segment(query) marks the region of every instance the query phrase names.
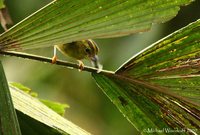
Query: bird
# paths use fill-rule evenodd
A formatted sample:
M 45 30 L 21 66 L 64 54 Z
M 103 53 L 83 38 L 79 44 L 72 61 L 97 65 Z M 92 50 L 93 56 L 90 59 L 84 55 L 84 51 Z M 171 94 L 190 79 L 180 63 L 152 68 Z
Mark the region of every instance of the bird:
M 54 45 L 54 54 L 52 58 L 52 62 L 53 64 L 56 63 L 57 59 L 56 51 L 59 50 L 63 55 L 71 57 L 77 60 L 79 64 L 79 69 L 81 72 L 84 68 L 84 63 L 81 61 L 84 59 L 89 59 L 94 67 L 98 69 L 97 73 L 98 71 L 99 73 L 102 68 L 102 66 L 99 62 L 99 59 L 97 53 L 98 55 L 99 49 L 97 45 L 93 40 L 89 39 L 86 40 L 76 41 L 69 43 Z

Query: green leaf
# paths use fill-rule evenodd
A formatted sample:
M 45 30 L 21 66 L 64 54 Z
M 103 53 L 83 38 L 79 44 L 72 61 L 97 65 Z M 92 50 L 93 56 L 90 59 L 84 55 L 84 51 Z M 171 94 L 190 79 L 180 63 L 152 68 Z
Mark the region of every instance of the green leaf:
M 168 87 L 170 91 L 181 96 L 188 98 L 199 104 L 200 104 L 200 90 L 198 86 L 200 85 L 199 71 L 200 69 L 199 63 L 200 53 L 200 20 L 199 20 L 177 31 L 152 45 L 134 57 L 121 67 L 117 72 L 119 74 L 128 75 L 134 78 L 161 85 L 160 86 Z
M 76 134 L 84 135 L 88 135 L 90 134 L 79 127 L 75 125 L 71 122 L 65 119 L 52 110 L 42 103 L 36 98 L 31 96 L 23 91 L 11 86 L 10 90 L 15 108 L 18 112 L 17 111 L 22 132 L 24 134 L 39 135 L 39 134 L 44 135 L 48 134 L 49 135 L 59 135 L 63 134 L 78 135 Z
M 55 0 L 49 4 L 28 17 L 1 35 L 0 36 L 0 42 L 1 50 L 17 50 L 45 47 L 52 46 L 56 44 L 60 44 L 85 39 L 96 38 L 100 38 L 122 36 L 134 33 L 145 31 L 150 29 L 153 23 L 158 23 L 165 22 L 176 16 L 179 10 L 181 5 L 187 5 L 194 0 L 151 0 L 146 1 L 142 0 L 113 0 L 108 2 L 107 0 Z
M 27 93 L 31 95 L 30 93 L 33 91 L 29 88 L 19 83 L 15 82 L 11 82 L 8 84 L 12 87 L 14 87 Z
M 41 99 L 40 100 L 41 102 L 53 110 L 59 114 L 63 116 L 65 112 L 65 109 L 70 107 L 68 106 L 70 105 L 65 104 L 57 103 L 59 102 L 52 101 Z
M 4 0 L 0 0 L 0 9 L 5 8 Z
M 197 21 L 175 32 L 140 52 L 119 68 L 114 74 L 108 73 L 103 75 L 95 73 L 93 76 L 103 91 L 111 100 L 131 123 L 143 134 L 149 134 L 153 130 L 153 134 L 169 134 L 168 131 L 174 131 L 178 134 L 200 134 L 200 116 L 199 118 L 200 110 L 200 93 L 199 84 L 200 78 L 199 74 L 200 70 L 199 60 L 200 56 L 200 20 Z
M 14 89 L 18 89 L 21 90 L 30 95 L 33 97 L 36 97 L 44 104 L 59 114 L 63 116 L 65 112 L 65 109 L 70 107 L 68 106 L 70 105 L 65 104 L 57 103 L 59 102 L 51 101 L 47 100 L 38 98 L 38 94 L 35 92 L 34 92 L 29 88 L 19 83 L 13 82 L 8 84 L 11 85 L 9 86 L 16 88 Z
M 19 125 L 16 114 L 12 101 L 8 85 L 4 71 L 3 67 L 0 61 L 0 135 L 21 135 L 21 131 L 20 130 Z

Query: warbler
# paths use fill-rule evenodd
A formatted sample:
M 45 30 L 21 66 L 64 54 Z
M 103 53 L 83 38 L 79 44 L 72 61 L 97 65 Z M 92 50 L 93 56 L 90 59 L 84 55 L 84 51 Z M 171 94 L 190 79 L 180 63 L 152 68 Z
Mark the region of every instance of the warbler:
M 84 66 L 83 62 L 81 60 L 85 59 L 89 59 L 94 67 L 99 69 L 100 70 L 102 69 L 102 65 L 99 62 L 98 56 L 97 55 L 99 51 L 99 49 L 97 45 L 93 40 L 89 39 L 85 40 L 77 41 L 73 42 L 64 44 L 56 45 L 54 47 L 54 55 L 52 59 L 52 63 L 55 63 L 57 59 L 56 50 L 58 49 L 62 54 L 67 55 L 70 57 L 75 58 L 79 63 L 79 69 L 82 70 L 83 70 Z

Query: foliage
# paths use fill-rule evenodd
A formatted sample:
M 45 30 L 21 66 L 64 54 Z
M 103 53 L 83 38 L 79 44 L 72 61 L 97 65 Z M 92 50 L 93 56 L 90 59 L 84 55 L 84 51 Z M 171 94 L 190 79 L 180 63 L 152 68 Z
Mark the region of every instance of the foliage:
M 167 37 L 157 42 L 136 55 L 127 62 L 116 71 L 115 74 L 102 75 L 98 74 L 92 74 L 104 92 L 127 118 L 139 131 L 143 131 L 143 134 L 148 134 L 147 129 L 158 129 L 162 131 L 164 129 L 173 130 L 177 129 L 180 131 L 184 130 L 182 134 L 188 134 L 186 133 L 196 134 L 200 133 L 199 129 L 200 121 L 199 117 L 200 111 L 199 69 L 200 71 L 199 64 L 200 28 L 200 20 L 197 21 L 173 33 Z M 168 130 L 161 132 L 164 134 L 168 134 Z M 153 134 L 161 134 L 157 132 Z
M 74 41 L 78 41 L 82 39 L 99 38 L 122 36 L 138 32 L 145 31 L 150 29 L 152 24 L 155 23 L 165 22 L 165 21 L 169 20 L 175 16 L 180 8 L 178 6 L 189 4 L 193 0 L 177 0 L 175 1 L 171 0 L 167 1 L 155 0 L 144 1 L 132 0 L 113 0 L 109 3 L 105 0 L 80 0 L 72 1 L 60 0 L 56 0 L 51 3 L 40 10 L 31 15 L 7 31 L 0 36 L 0 40 L 1 50 L 20 50 L 45 47 L 50 46 L 57 44 L 67 43 Z
M 0 105 L 0 135 L 21 135 L 20 129 L 17 118 L 15 110 L 13 105 L 12 100 L 9 89 L 8 85 L 4 71 L 3 67 L 1 63 L 0 61 L 0 63 L 0 96 L 0 100 L 1 98 Z
M 38 94 L 35 92 L 34 92 L 29 88 L 19 83 L 13 82 L 9 84 L 11 85 L 10 86 L 23 91 L 28 94 L 32 96 L 32 97 L 36 97 L 37 98 L 44 104 L 59 114 L 63 116 L 65 112 L 65 109 L 70 107 L 68 106 L 70 105 L 64 104 L 60 104 L 62 103 L 55 102 L 48 100 L 38 98 Z
M 22 134 L 31 134 L 35 135 L 40 134 L 47 134 L 54 135 L 67 134 L 73 135 L 77 134 L 86 135 L 91 134 L 83 130 L 69 121 L 65 119 L 52 110 L 50 109 L 36 98 L 30 95 L 16 87 L 10 86 L 10 90 L 12 97 L 13 103 L 17 112 L 22 132 Z M 66 106 L 59 104 L 53 103 L 54 107 L 54 108 L 59 109 L 55 111 L 60 111 L 60 107 L 61 108 L 66 107 Z M 52 106 L 52 102 L 46 101 L 45 102 L 49 104 L 50 102 L 50 106 Z
M 3 0 L 0 0 L 0 9 L 4 8 L 5 7 L 4 2 Z
M 93 72 L 93 76 L 98 84 L 104 92 L 118 108 L 127 119 L 143 134 L 149 134 L 148 129 L 157 129 L 161 131 L 161 134 L 166 134 L 170 130 L 185 130 L 179 134 L 198 134 L 200 122 L 199 115 L 200 111 L 198 82 L 199 78 L 199 42 L 200 35 L 199 30 L 200 22 L 199 20 L 157 42 L 136 55 L 118 69 L 115 73 L 103 71 L 98 74 L 94 72 L 95 70 L 91 68 L 85 68 L 89 71 Z M 168 21 L 176 15 L 180 8 L 180 6 L 189 4 L 193 0 L 178 0 L 174 1 L 170 0 L 166 1 L 154 0 L 147 1 L 129 0 L 114 0 L 109 3 L 104 0 L 78 0 L 74 1 L 56 0 L 41 9 L 28 17 L 7 31 L 0 35 L 0 48 L 1 52 L 11 50 L 21 50 L 46 47 L 78 40 L 94 38 L 104 38 L 128 35 L 133 33 L 145 31 L 150 29 L 153 23 L 159 23 Z M 23 134 L 28 134 L 27 130 L 35 134 L 89 134 L 54 112 L 43 104 L 36 98 L 37 94 L 33 93 L 30 89 L 20 84 L 15 83 L 10 86 L 11 93 L 21 128 Z M 41 100 L 41 101 L 57 111 L 59 114 L 63 114 L 64 108 L 68 106 L 47 101 Z M 4 85 L 8 82 L 4 80 Z

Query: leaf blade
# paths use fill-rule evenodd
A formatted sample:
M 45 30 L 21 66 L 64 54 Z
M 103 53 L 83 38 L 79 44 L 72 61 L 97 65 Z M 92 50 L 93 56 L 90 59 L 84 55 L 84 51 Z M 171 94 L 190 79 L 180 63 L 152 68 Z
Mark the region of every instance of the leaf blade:
M 19 125 L 17 118 L 16 112 L 15 112 L 13 104 L 10 93 L 8 86 L 8 84 L 6 78 L 1 61 L 0 62 L 0 81 L 0 101 L 0 122 L 1 120 L 0 127 L 0 134 L 3 135 L 11 135 L 9 134 L 21 135 L 21 133 Z
M 52 45 L 76 41 L 83 39 L 94 38 L 100 38 L 122 36 L 137 32 L 144 31 L 150 29 L 152 23 L 157 23 L 164 22 L 174 17 L 177 13 L 179 9 L 179 6 L 189 4 L 193 0 L 181 0 L 175 1 L 169 0 L 164 2 L 159 0 L 149 1 L 132 0 L 132 1 L 119 0 L 115 0 L 109 3 L 104 0 L 93 1 L 89 0 L 83 1 L 70 1 L 61 0 L 57 1 L 54 1 L 48 5 L 32 15 L 0 36 L 1 43 L 1 48 L 6 50 L 11 49 L 28 49 L 42 47 L 52 46 Z
M 130 76 L 150 82 L 158 84 L 162 86 L 167 87 L 173 92 L 180 95 L 190 99 L 200 104 L 200 92 L 198 87 L 199 81 L 198 70 L 199 72 L 199 62 L 198 64 L 199 57 L 200 31 L 199 33 L 200 25 L 200 19 L 194 22 L 157 42 L 151 46 L 135 56 L 128 62 L 121 67 L 116 73 L 123 74 L 127 74 Z M 193 97 L 190 91 L 192 88 L 195 93 Z M 128 69 L 131 68 L 131 70 Z
M 199 118 L 200 111 L 200 107 L 199 70 L 199 62 L 200 30 L 200 20 L 196 21 L 164 38 L 140 52 L 134 56 L 124 64 L 113 74 L 106 74 L 102 75 L 98 74 L 93 74 L 93 76 L 101 88 L 111 99 L 113 102 L 112 96 L 115 100 L 120 97 L 115 95 L 109 91 L 115 91 L 119 93 L 123 93 L 123 98 L 121 98 L 121 102 L 132 101 L 126 105 L 133 110 L 131 111 L 133 112 L 125 110 L 126 106 L 115 104 L 132 124 L 144 134 L 148 134 L 148 129 L 143 129 L 142 125 L 136 123 L 141 121 L 139 119 L 132 119 L 138 116 L 134 111 L 139 110 L 144 113 L 143 117 L 147 117 L 152 123 L 159 123 L 157 128 L 154 124 L 149 123 L 144 126 L 149 127 L 155 131 L 155 129 L 159 129 L 164 134 L 168 134 L 165 129 L 183 131 L 179 134 L 199 134 L 200 116 Z M 109 83 L 107 83 L 102 79 L 109 80 Z M 137 109 L 133 108 L 133 103 Z M 127 113 L 135 115 L 134 117 Z
M 138 108 L 138 104 L 134 104 L 136 103 L 128 96 L 128 92 L 122 87 L 118 85 L 120 83 L 117 83 L 112 79 L 108 77 L 99 75 L 97 74 L 93 74 L 93 76 L 97 83 L 103 91 L 117 107 L 124 116 L 128 119 L 131 124 L 133 124 L 138 131 L 142 131 L 146 128 L 151 125 L 153 129 L 154 128 L 158 128 L 157 125 L 152 122 L 140 108 Z
M 20 116 L 22 126 L 26 128 L 30 128 L 35 134 L 45 133 L 58 134 L 66 134 L 75 135 L 79 134 L 84 135 L 89 135 L 91 134 L 82 129 L 71 122 L 65 119 L 61 116 L 43 104 L 37 99 L 20 90 L 15 87 L 10 87 L 10 91 L 12 96 L 15 109 L 18 110 L 18 113 Z M 24 121 L 26 124 L 26 120 L 29 124 L 24 125 Z M 22 131 L 26 132 L 26 129 Z

